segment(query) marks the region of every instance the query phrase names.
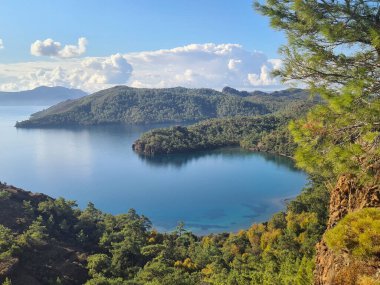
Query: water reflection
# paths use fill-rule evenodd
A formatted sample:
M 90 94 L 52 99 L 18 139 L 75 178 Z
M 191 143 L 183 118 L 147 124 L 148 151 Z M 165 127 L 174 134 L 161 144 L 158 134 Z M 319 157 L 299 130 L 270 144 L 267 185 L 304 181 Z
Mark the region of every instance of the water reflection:
M 26 118 L 32 109 L 9 109 L 0 107 L 0 156 L 2 160 L 0 164 L 0 179 L 34 192 L 42 192 L 55 197 L 61 196 L 77 201 L 80 207 L 84 207 L 90 201 L 103 211 L 115 214 L 125 213 L 129 208 L 133 208 L 151 219 L 155 227 L 167 231 L 173 230 L 180 219 L 185 222 L 186 227 L 199 234 L 214 232 L 234 231 L 249 227 L 252 223 L 265 221 L 275 212 L 284 208 L 284 199 L 297 195 L 306 181 L 306 176 L 295 168 L 293 162 L 287 158 L 263 153 L 256 153 L 235 148 L 228 148 L 189 154 L 149 157 L 139 156 L 132 151 L 131 145 L 142 133 L 152 128 L 163 127 L 168 125 L 125 126 L 117 125 L 99 126 L 86 128 L 44 129 L 17 129 L 13 127 L 16 120 Z
M 291 158 L 283 156 L 272 154 L 271 153 L 259 152 L 258 154 L 263 157 L 266 161 L 274 163 L 278 166 L 285 166 L 291 170 L 294 171 L 303 172 L 298 168 L 296 167 L 295 163 Z
M 201 159 L 210 158 L 214 158 L 223 156 L 224 159 L 233 158 L 245 159 L 250 156 L 257 156 L 262 157 L 265 161 L 273 163 L 280 167 L 285 167 L 293 171 L 297 171 L 301 172 L 295 165 L 294 161 L 290 158 L 269 153 L 259 152 L 255 152 L 247 150 L 242 149 L 238 147 L 230 147 L 226 148 L 222 148 L 214 150 L 206 151 L 198 151 L 190 153 L 173 154 L 149 156 L 141 154 L 138 154 L 139 159 L 143 162 L 150 166 L 155 167 L 171 167 L 180 169 L 191 163 L 193 163 Z
M 219 156 L 223 154 L 227 156 L 228 154 L 226 151 L 224 154 L 224 150 L 215 150 L 213 151 L 202 151 L 190 153 L 173 154 L 163 155 L 149 156 L 138 154 L 139 159 L 143 162 L 150 166 L 155 167 L 172 167 L 180 169 L 181 168 L 192 162 L 194 162 L 202 158 L 213 157 Z M 233 152 L 237 155 L 240 154 L 234 150 Z

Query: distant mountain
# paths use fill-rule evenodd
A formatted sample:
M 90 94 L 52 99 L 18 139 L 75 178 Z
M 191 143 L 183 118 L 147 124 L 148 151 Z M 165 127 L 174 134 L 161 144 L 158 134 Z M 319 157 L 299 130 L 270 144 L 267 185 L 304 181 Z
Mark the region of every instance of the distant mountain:
M 71 89 L 63 87 L 50 87 L 42 86 L 36 88 L 32 90 L 21 91 L 17 92 L 0 92 L 0 105 L 5 105 L 9 106 L 12 105 L 33 105 L 50 106 L 69 99 L 76 99 L 87 95 L 88 94 L 78 89 Z
M 229 95 L 233 95 L 242 97 L 259 96 L 264 96 L 272 98 L 272 99 L 278 97 L 291 97 L 295 95 L 300 95 L 300 94 L 304 95 L 309 92 L 308 91 L 304 89 L 296 88 L 290 88 L 282 90 L 268 92 L 262 91 L 257 90 L 249 92 L 247 91 L 241 91 L 228 86 L 227 86 L 222 89 L 222 93 Z
M 250 116 L 254 115 L 265 114 L 269 112 L 265 105 L 256 103 L 237 96 L 230 95 L 211 89 L 190 89 L 182 87 L 159 89 L 134 88 L 123 86 L 116 86 L 79 99 L 60 103 L 43 111 L 33 114 L 29 120 L 17 123 L 16 127 L 53 127 L 91 125 L 116 123 L 133 124 L 164 123 L 175 122 L 197 121 L 212 118 L 240 116 Z
M 222 93 L 229 95 L 234 95 L 243 97 L 247 97 L 251 95 L 249 92 L 245 91 L 240 91 L 231 87 L 230 87 L 227 86 L 222 89 Z

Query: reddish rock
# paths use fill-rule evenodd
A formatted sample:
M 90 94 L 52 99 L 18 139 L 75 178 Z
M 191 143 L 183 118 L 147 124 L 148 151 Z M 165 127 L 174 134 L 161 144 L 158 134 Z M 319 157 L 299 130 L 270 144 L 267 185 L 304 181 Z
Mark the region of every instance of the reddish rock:
M 354 259 L 348 253 L 342 253 L 336 254 L 329 249 L 323 239 L 317 246 L 317 250 L 315 276 L 315 285 L 355 285 L 357 280 L 360 275 L 366 275 L 373 276 L 380 279 L 380 260 L 374 260 L 366 262 Z M 354 176 L 345 175 L 340 177 L 335 187 L 331 192 L 329 212 L 329 217 L 327 229 L 334 227 L 344 216 L 351 212 L 368 207 L 380 207 L 380 175 L 375 184 L 364 187 L 359 186 Z

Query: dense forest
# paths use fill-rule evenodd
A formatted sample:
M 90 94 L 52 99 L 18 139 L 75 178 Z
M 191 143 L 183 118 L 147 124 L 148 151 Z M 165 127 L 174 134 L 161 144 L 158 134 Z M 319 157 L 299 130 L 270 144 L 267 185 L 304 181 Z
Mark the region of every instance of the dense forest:
M 246 149 L 268 152 L 292 157 L 296 146 L 291 137 L 288 125 L 291 120 L 304 116 L 311 107 L 315 105 L 318 101 L 314 100 L 310 101 L 296 102 L 283 95 L 287 103 L 283 104 L 281 110 L 269 115 L 215 119 L 206 120 L 189 126 L 177 126 L 168 128 L 154 129 L 142 135 L 132 146 L 135 151 L 144 155 L 157 155 L 190 152 L 213 149 L 221 147 L 234 146 L 240 146 Z M 272 104 L 276 104 L 275 100 Z
M 248 116 L 266 114 L 285 109 L 290 105 L 302 102 L 308 99 L 308 93 L 300 89 L 292 89 L 271 93 L 260 93 L 260 97 L 255 93 L 241 92 L 231 88 L 224 89 L 225 93 L 210 89 L 198 89 L 178 88 L 156 89 L 134 88 L 123 86 L 119 86 L 100 91 L 89 96 L 75 100 L 69 100 L 58 104 L 40 112 L 33 114 L 29 120 L 17 123 L 15 127 L 49 127 L 82 126 L 104 124 L 136 124 L 169 123 L 191 122 L 214 118 L 241 116 Z M 247 93 L 248 97 L 243 96 Z
M 288 44 L 281 49 L 284 56 L 283 67 L 275 72 L 285 81 L 301 80 L 310 87 L 310 92 L 321 96 L 325 102 L 310 109 L 305 116 L 294 118 L 286 129 L 282 127 L 276 114 L 252 118 L 251 127 L 263 128 L 269 135 L 263 142 L 275 145 L 278 136 L 290 136 L 295 144 L 294 157 L 298 166 L 309 174 L 310 183 L 297 198 L 289 202 L 284 212 L 277 213 L 268 221 L 234 233 L 217 234 L 200 237 L 186 231 L 186 225 L 179 223 L 177 229 L 170 233 L 160 233 L 153 229 L 148 218 L 131 210 L 126 214 L 114 216 L 103 213 L 90 204 L 82 211 L 75 203 L 61 198 L 55 200 L 40 194 L 32 194 L 1 183 L 0 188 L 0 274 L 3 284 L 135 284 L 160 284 L 283 285 L 379 285 L 380 259 L 380 35 L 380 9 L 378 1 L 280 1 L 268 0 L 255 3 L 257 10 L 271 19 L 271 26 L 286 33 Z M 181 139 L 172 144 L 181 147 L 182 141 L 193 143 L 197 136 L 189 134 L 191 129 L 213 133 L 218 132 L 222 140 L 231 140 L 229 133 L 240 118 L 222 120 L 223 124 L 205 122 L 191 127 L 160 130 L 168 138 Z M 66 114 L 83 116 L 93 105 L 83 104 L 84 112 L 67 112 L 68 104 L 75 109 L 76 101 L 56 106 L 48 112 L 62 112 L 62 119 Z M 251 95 L 227 89 L 229 98 L 237 98 L 246 105 Z M 279 106 L 274 102 L 272 109 L 260 101 L 257 106 L 266 106 L 257 113 L 273 112 Z M 44 116 L 35 114 L 36 122 Z M 86 117 L 83 122 L 91 122 L 92 117 Z M 247 118 L 239 123 L 249 125 Z M 205 143 L 212 143 L 212 135 Z M 108 104 L 98 104 L 104 109 Z M 99 100 L 105 99 L 100 92 Z M 254 142 L 256 134 L 252 133 Z
M 285 124 L 287 118 L 270 115 L 258 117 L 237 117 L 233 118 L 208 120 L 186 127 L 179 126 L 152 130 L 142 135 L 132 146 L 135 151 L 141 154 L 148 155 L 155 155 L 179 153 L 190 152 L 213 149 L 221 147 L 234 146 L 240 146 L 250 149 L 271 151 L 265 147 L 269 143 L 268 135 L 278 136 L 273 132 Z M 294 149 L 294 144 L 289 144 L 287 150 L 284 146 L 288 141 L 282 144 L 283 150 L 283 154 L 291 156 Z M 282 137 L 282 131 L 277 134 Z
M 176 231 L 165 233 L 156 232 L 148 218 L 137 213 L 132 208 L 128 213 L 115 216 L 103 213 L 90 204 L 82 212 L 73 201 L 67 201 L 61 198 L 55 200 L 41 194 L 34 194 L 0 183 L 0 276 L 6 284 L 135 284 L 164 284 L 168 285 L 189 284 L 311 284 L 313 267 L 314 246 L 324 232 L 327 215 L 327 204 L 328 196 L 324 187 L 314 186 L 305 188 L 301 195 L 287 205 L 287 213 L 278 213 L 265 223 L 253 225 L 248 229 L 236 233 L 214 234 L 206 236 L 196 236 L 186 230 L 186 225 L 179 223 Z

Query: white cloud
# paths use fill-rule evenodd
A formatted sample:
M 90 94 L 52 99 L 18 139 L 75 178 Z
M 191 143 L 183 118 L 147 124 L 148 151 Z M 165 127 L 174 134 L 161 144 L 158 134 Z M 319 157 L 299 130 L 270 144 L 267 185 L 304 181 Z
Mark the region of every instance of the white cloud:
M 17 90 L 17 85 L 14 83 L 7 83 L 0 85 L 0 90 L 3 91 L 12 91 Z
M 239 65 L 242 63 L 242 60 L 234 59 L 230 59 L 228 63 L 228 68 L 231 70 L 237 70 Z
M 260 74 L 250 73 L 247 76 L 249 83 L 253 86 L 267 86 L 276 85 L 277 81 L 277 79 L 271 77 L 271 72 L 274 68 L 274 65 L 264 65 L 261 67 Z
M 89 57 L 82 59 L 76 58 L 52 61 L 42 61 L 12 64 L 0 64 L 0 90 L 9 89 L 16 84 L 18 90 L 31 88 L 43 85 L 53 86 L 60 85 L 68 87 L 79 88 L 91 92 L 121 84 L 137 87 L 158 88 L 180 86 L 196 88 L 203 87 L 221 89 L 225 86 L 248 90 L 257 89 L 276 89 L 285 87 L 276 79 L 271 78 L 270 74 L 272 70 L 281 67 L 281 59 L 268 59 L 264 53 L 256 51 L 249 51 L 237 44 L 210 44 L 193 44 L 171 49 L 112 55 L 107 57 Z M 44 46 L 42 53 L 47 54 L 62 54 L 65 48 L 59 47 L 53 40 L 39 46 Z M 64 53 L 73 54 L 68 47 Z
M 3 49 L 4 47 L 3 41 L 0 37 L 0 49 Z
M 73 88 L 79 88 L 91 92 L 110 87 L 114 85 L 127 84 L 132 72 L 132 67 L 123 56 L 119 54 L 115 54 L 108 57 L 77 59 L 67 60 L 59 62 L 51 61 L 32 62 L 12 64 L 0 64 L 0 90 L 7 91 L 11 90 L 11 87 L 18 87 L 13 89 L 14 91 L 19 90 L 31 89 L 40 86 L 63 86 Z
M 70 58 L 77 57 L 85 53 L 87 43 L 87 39 L 83 37 L 78 39 L 78 45 L 66 45 L 62 47 L 61 43 L 57 42 L 50 38 L 43 41 L 38 40 L 31 44 L 30 51 L 32 55 L 37 56 L 46 56 L 62 58 Z
M 104 59 L 102 58 L 88 58 L 82 61 L 82 65 L 86 70 L 86 68 L 92 70 L 91 78 L 88 80 L 92 83 L 107 84 L 126 84 L 132 72 L 133 68 L 124 57 L 120 54 L 116 54 Z
M 134 71 L 129 84 L 136 87 L 170 87 L 174 86 L 197 87 L 206 87 L 220 89 L 227 85 L 239 89 L 266 88 L 279 88 L 280 84 L 278 80 L 270 78 L 270 71 L 274 68 L 279 66 L 281 60 L 275 59 L 268 59 L 264 53 L 256 51 L 251 52 L 244 49 L 241 45 L 235 44 L 193 44 L 182 47 L 164 50 L 153 51 L 134 53 L 125 55 L 128 61 L 133 65 Z M 248 74 L 255 75 L 262 80 L 260 82 L 250 80 Z M 263 73 L 263 65 L 266 68 Z

